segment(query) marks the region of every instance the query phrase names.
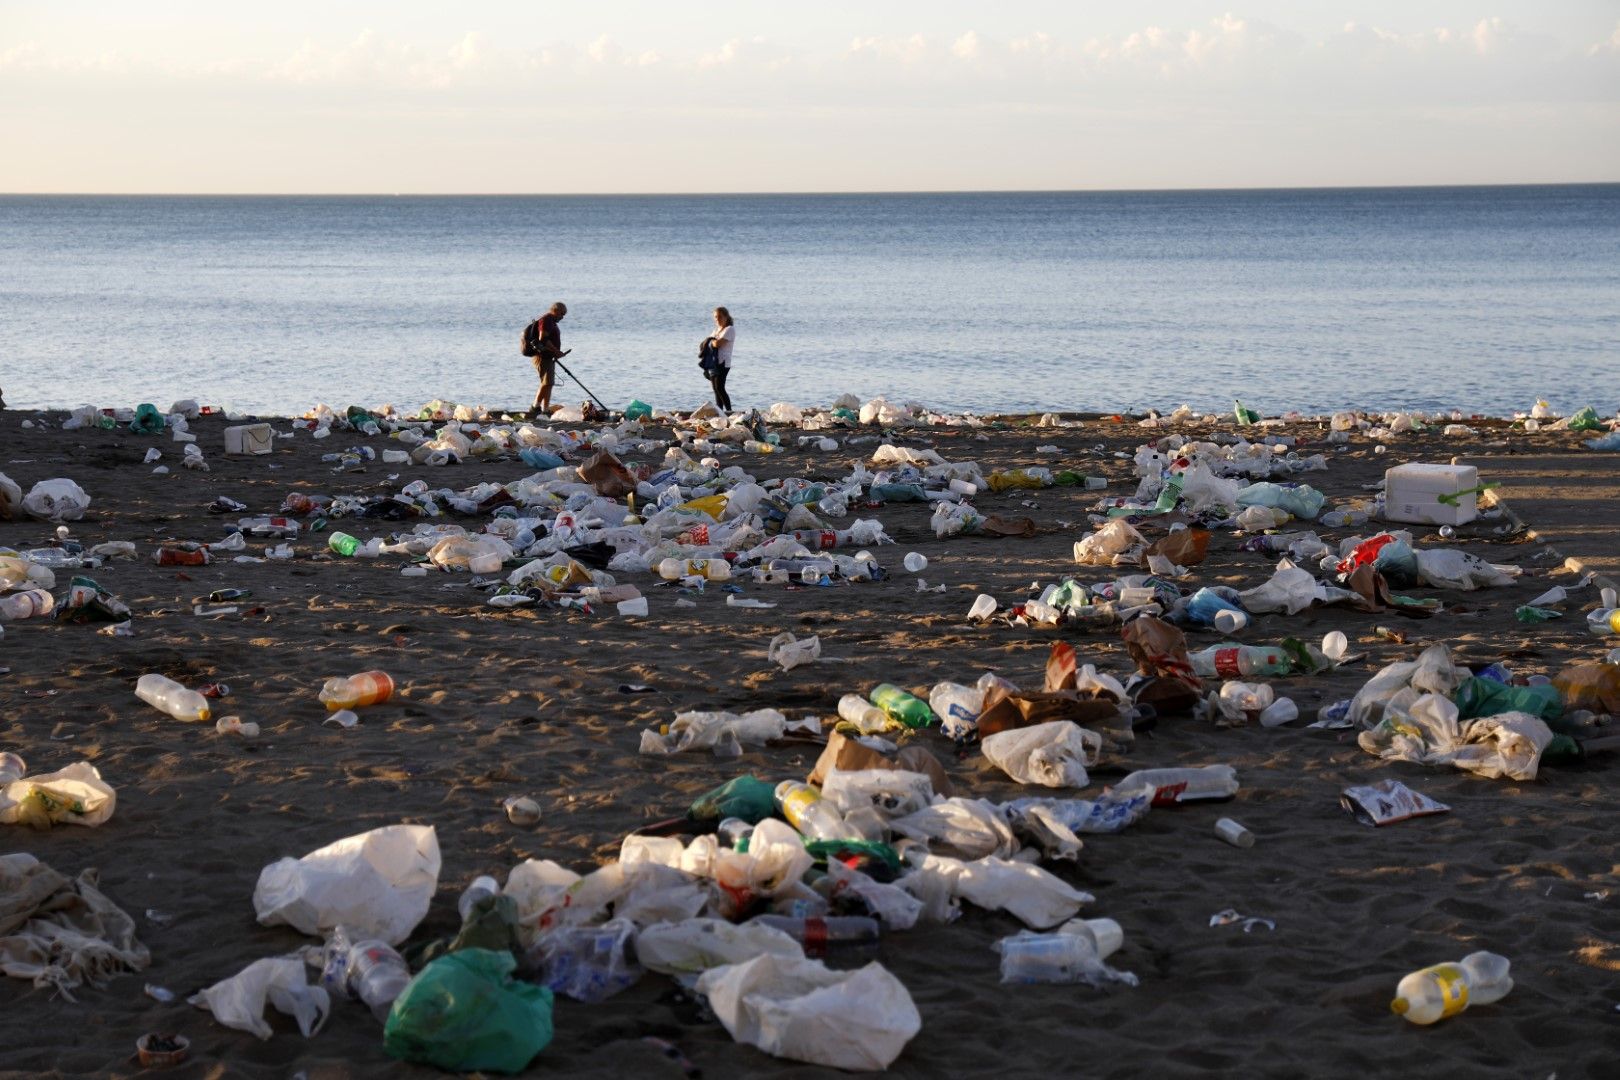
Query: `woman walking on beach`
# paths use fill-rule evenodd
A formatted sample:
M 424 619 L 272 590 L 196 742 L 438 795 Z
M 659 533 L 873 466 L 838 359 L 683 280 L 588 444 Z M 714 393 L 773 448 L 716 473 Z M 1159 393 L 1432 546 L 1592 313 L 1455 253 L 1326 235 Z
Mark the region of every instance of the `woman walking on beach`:
M 725 412 L 732 412 L 732 403 L 726 388 L 726 381 L 731 365 L 735 334 L 734 322 L 727 308 L 722 306 L 714 309 L 713 315 L 717 331 L 708 340 L 714 347 L 716 355 L 716 364 L 708 374 L 714 390 L 716 407 Z

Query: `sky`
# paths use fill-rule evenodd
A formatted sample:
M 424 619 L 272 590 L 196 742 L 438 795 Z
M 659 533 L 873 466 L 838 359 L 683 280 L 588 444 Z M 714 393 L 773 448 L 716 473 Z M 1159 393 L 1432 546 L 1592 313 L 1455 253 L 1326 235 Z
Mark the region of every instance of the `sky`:
M 822 0 L 814 5 L 734 0 L 370 2 L 0 2 L 0 193 L 548 193 L 1115 189 L 1620 181 L 1620 4 L 1613 0 L 1440 0 L 1346 3 L 1277 0 L 1194 2 Z

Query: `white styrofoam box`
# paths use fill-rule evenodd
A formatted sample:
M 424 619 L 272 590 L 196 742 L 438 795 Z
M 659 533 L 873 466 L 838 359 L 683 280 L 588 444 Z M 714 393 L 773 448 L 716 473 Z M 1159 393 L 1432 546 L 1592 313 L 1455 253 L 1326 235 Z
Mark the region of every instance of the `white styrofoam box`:
M 226 454 L 248 454 L 259 455 L 271 453 L 273 436 L 271 425 L 267 423 L 227 427 L 224 432 Z
M 1459 525 L 1474 520 L 1477 515 L 1477 496 L 1472 493 L 1461 498 L 1455 506 L 1440 502 L 1438 497 L 1476 488 L 1479 483 L 1477 469 L 1473 466 L 1412 463 L 1389 468 L 1385 478 L 1385 519 L 1395 522 L 1442 525 Z

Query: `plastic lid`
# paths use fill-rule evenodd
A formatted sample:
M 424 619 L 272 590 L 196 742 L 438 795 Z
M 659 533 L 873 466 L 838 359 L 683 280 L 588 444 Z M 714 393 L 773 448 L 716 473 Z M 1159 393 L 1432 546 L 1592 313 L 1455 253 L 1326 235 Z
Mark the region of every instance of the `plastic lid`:
M 1391 1003 L 1390 1007 L 1393 1012 L 1399 1015 L 1405 1015 L 1410 1006 L 1408 999 L 1404 997 L 1397 997 Z

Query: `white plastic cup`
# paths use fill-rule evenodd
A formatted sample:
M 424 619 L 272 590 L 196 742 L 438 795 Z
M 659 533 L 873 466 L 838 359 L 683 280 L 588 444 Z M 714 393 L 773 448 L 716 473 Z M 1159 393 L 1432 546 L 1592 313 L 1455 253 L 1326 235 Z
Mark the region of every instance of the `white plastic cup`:
M 1291 722 L 1299 717 L 1299 710 L 1297 704 L 1291 699 L 1285 697 L 1276 699 L 1259 714 L 1259 721 L 1263 727 L 1277 727 Z
M 971 482 L 959 479 L 952 479 L 949 484 L 949 490 L 953 493 L 960 495 L 971 496 L 977 493 L 977 486 Z
M 919 573 L 927 567 L 928 561 L 925 556 L 917 552 L 911 552 L 906 555 L 903 561 L 904 568 L 910 573 Z
M 1340 631 L 1331 631 L 1322 639 L 1321 650 L 1326 656 L 1333 660 L 1338 661 L 1347 653 L 1348 643 L 1346 635 Z
M 980 594 L 974 602 L 968 614 L 969 621 L 986 621 L 996 612 L 997 604 L 995 598 L 986 594 Z
M 1218 838 L 1235 847 L 1242 848 L 1249 848 L 1254 846 L 1255 838 L 1253 834 L 1238 822 L 1229 818 L 1220 818 L 1215 825 L 1215 834 Z
M 1248 625 L 1248 614 L 1230 609 L 1223 609 L 1216 612 L 1213 621 L 1215 629 L 1222 634 L 1231 634 L 1243 629 Z

